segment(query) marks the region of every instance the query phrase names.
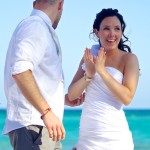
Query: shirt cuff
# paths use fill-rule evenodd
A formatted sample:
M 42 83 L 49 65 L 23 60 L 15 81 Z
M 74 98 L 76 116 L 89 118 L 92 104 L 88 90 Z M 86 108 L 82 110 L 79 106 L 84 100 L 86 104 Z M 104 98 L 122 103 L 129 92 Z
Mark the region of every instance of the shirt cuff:
M 30 70 L 32 71 L 33 69 L 33 63 L 31 62 L 23 61 L 19 61 L 17 62 L 12 66 L 11 71 L 11 75 L 13 75 L 21 73 L 25 71 Z

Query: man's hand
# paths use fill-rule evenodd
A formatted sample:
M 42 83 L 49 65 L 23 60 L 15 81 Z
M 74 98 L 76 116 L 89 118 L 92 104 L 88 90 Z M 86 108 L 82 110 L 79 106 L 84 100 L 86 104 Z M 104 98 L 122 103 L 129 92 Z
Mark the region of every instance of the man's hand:
M 53 112 L 51 109 L 43 118 L 43 121 L 48 130 L 49 134 L 49 137 L 52 138 L 53 141 L 60 141 L 60 140 L 65 138 L 65 131 L 64 127 L 62 123 L 59 119 Z
M 68 94 L 65 95 L 65 105 L 70 106 L 72 107 L 81 105 L 84 101 L 85 95 L 85 94 L 84 92 L 81 96 L 74 100 L 70 101 L 68 97 Z

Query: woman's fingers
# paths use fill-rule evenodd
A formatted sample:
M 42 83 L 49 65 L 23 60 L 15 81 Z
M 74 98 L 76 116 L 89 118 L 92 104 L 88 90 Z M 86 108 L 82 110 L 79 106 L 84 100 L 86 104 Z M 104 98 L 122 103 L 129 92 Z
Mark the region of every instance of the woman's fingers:
M 99 58 L 103 58 L 103 57 L 105 54 L 104 48 L 102 46 L 98 52 L 98 56 Z
M 92 60 L 92 56 L 91 51 L 90 49 L 86 48 L 84 54 L 84 58 L 85 62 L 87 60 Z

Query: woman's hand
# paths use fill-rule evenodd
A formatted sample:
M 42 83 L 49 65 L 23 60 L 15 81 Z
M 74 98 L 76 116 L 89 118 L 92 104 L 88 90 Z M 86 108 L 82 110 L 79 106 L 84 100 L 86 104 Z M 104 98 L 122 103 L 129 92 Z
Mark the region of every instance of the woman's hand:
M 93 60 L 96 72 L 99 72 L 97 73 L 101 74 L 105 68 L 106 53 L 104 50 L 105 49 L 101 47 L 98 53 L 98 56 L 94 56 Z
M 86 76 L 90 78 L 92 78 L 94 75 L 96 71 L 95 72 L 95 68 L 92 53 L 91 55 L 91 50 L 87 48 L 85 50 L 84 57 L 84 61 L 86 69 Z

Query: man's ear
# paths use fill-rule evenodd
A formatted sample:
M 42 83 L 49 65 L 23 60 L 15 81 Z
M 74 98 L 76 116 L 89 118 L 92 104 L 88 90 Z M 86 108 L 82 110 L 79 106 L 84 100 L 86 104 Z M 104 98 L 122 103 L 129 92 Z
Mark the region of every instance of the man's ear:
M 62 9 L 64 0 L 63 0 L 59 2 L 58 5 L 58 10 L 61 10 Z

